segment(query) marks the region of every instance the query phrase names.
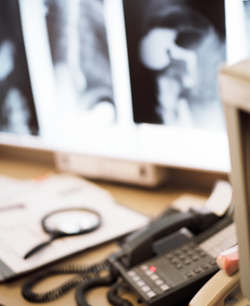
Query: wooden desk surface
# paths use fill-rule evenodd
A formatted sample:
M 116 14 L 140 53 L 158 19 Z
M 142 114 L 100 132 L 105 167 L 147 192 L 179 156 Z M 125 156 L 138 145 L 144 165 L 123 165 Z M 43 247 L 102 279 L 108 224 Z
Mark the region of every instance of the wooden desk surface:
M 158 214 L 162 211 L 175 199 L 183 193 L 191 193 L 201 197 L 203 199 L 207 198 L 208 192 L 194 189 L 190 190 L 182 187 L 166 185 L 156 190 L 151 190 L 108 183 L 99 182 L 97 184 L 110 192 L 116 199 L 120 203 L 145 214 L 149 216 L 153 216 Z M 16 160 L 12 158 L 0 157 L 0 175 L 7 175 L 15 178 L 24 179 L 31 178 L 49 172 L 55 172 L 53 165 L 47 164 L 42 164 L 20 160 Z M 115 243 L 108 243 L 90 251 L 86 251 L 79 255 L 73 256 L 69 259 L 61 261 L 57 266 L 62 266 L 70 264 L 83 265 L 90 265 L 102 261 L 110 254 L 120 249 Z M 21 295 L 21 287 L 27 276 L 10 281 L 6 283 L 0 284 L 0 305 L 11 306 L 21 306 L 36 305 L 25 301 Z M 110 305 L 107 301 L 106 296 L 107 288 L 98 288 L 88 293 L 87 297 L 90 304 L 95 305 L 100 305 L 105 306 Z M 69 305 L 76 305 L 74 297 L 74 290 L 62 298 L 44 305 L 58 306 Z M 37 291 L 45 291 L 53 287 L 62 282 L 63 277 L 55 277 L 45 281 L 37 287 Z M 134 305 L 138 305 L 135 297 L 132 293 L 128 293 L 125 297 L 131 300 Z

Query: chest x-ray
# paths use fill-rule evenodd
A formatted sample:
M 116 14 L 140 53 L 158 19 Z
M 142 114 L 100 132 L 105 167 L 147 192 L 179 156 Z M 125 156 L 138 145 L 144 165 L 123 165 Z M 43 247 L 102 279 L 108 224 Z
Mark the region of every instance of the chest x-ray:
M 0 2 L 0 131 L 18 134 L 43 134 L 43 129 L 46 122 L 55 121 L 50 124 L 57 126 L 56 122 L 60 122 L 61 126 L 71 127 L 75 126 L 75 130 L 80 133 L 90 126 L 95 127 L 111 125 L 116 122 L 116 109 L 114 101 L 107 36 L 104 17 L 104 5 L 102 0 L 41 0 L 30 3 L 16 0 L 10 1 L 5 0 Z M 49 93 L 51 103 L 46 97 L 42 97 L 44 91 Z M 51 114 L 50 106 L 47 104 L 53 104 L 55 114 Z M 43 122 L 38 129 L 38 121 L 36 112 L 38 112 L 39 120 Z M 46 84 L 46 79 L 50 79 L 50 84 Z M 42 66 L 47 67 L 46 73 Z M 45 49 L 48 44 L 49 52 Z M 41 41 L 36 41 L 39 36 Z M 54 116 L 54 120 L 48 119 Z M 36 47 L 36 43 L 41 45 Z M 37 87 L 41 89 L 39 93 Z
M 46 21 L 51 52 L 60 107 L 66 110 L 67 116 L 72 113 L 74 119 L 80 114 L 84 115 L 82 120 L 91 122 L 95 124 L 102 122 L 109 124 L 115 122 L 116 114 L 114 102 L 107 37 L 103 9 L 103 1 L 99 0 L 44 0 L 44 4 L 46 9 Z
M 219 66 L 226 61 L 225 44 L 225 22 L 224 1 L 210 1 L 206 3 L 194 0 L 181 0 L 177 1 L 167 0 L 144 0 L 132 1 L 128 0 L 124 2 L 129 57 L 130 57 L 131 82 L 133 95 L 134 117 L 135 122 L 159 123 L 167 125 L 211 129 L 224 129 L 224 117 L 220 99 L 217 78 Z M 139 93 L 137 88 L 142 88 Z
M 29 75 L 27 61 L 23 39 L 18 5 L 17 1 L 1 1 L 0 4 L 0 131 L 5 132 L 19 134 L 28 134 L 37 135 L 39 132 L 37 119 Z

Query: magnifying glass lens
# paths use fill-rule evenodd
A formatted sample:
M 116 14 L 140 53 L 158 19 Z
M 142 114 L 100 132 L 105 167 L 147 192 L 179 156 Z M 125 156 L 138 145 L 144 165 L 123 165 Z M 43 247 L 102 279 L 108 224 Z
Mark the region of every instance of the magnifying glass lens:
M 84 210 L 71 210 L 59 211 L 53 214 L 48 215 L 44 220 L 43 224 L 45 231 L 52 233 L 57 233 L 69 235 L 81 233 L 93 230 L 95 228 L 99 225 L 100 221 L 100 217 L 95 213 L 90 211 Z

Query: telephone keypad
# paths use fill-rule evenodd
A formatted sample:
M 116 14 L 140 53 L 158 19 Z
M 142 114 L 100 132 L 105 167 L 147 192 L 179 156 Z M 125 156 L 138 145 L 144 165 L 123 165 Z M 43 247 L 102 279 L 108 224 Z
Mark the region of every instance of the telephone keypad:
M 129 282 L 135 290 L 140 292 L 140 296 L 153 305 L 156 301 L 155 298 L 161 295 L 167 300 L 167 296 L 171 296 L 177 294 L 178 290 L 182 284 L 191 288 L 193 278 L 200 279 L 202 280 L 209 276 L 209 272 L 214 273 L 216 270 L 216 256 L 220 252 L 231 246 L 233 246 L 236 240 L 236 233 L 233 223 L 224 227 L 221 231 L 223 236 L 218 235 L 213 233 L 203 233 L 192 241 L 185 244 L 180 243 L 178 246 L 175 242 L 175 248 L 170 247 L 163 252 L 147 261 L 139 265 L 134 267 L 129 271 L 127 271 L 127 277 L 129 278 Z M 218 233 L 219 228 L 215 229 Z M 140 280 L 136 280 L 138 276 Z
M 199 274 L 203 271 L 210 269 L 213 261 L 215 263 L 214 259 L 210 256 L 204 251 L 194 242 L 192 242 L 175 250 L 172 252 L 165 254 L 165 258 L 176 271 L 178 270 L 182 279 L 188 279 L 193 277 Z
M 157 295 L 162 293 L 181 283 L 185 280 L 190 279 L 211 268 L 213 260 L 215 262 L 213 258 L 200 249 L 196 243 L 189 244 L 166 254 L 162 257 L 150 262 L 148 265 L 144 264 L 128 272 L 128 274 L 133 281 L 139 288 L 146 299 L 150 299 Z M 162 266 L 168 271 L 168 273 L 164 273 Z
M 140 266 L 134 270 L 130 270 L 127 274 L 132 281 L 137 285 L 143 294 L 147 299 L 149 299 L 170 289 L 172 287 L 166 281 L 159 276 L 159 274 L 155 272 L 152 266 L 148 265 L 142 265 Z

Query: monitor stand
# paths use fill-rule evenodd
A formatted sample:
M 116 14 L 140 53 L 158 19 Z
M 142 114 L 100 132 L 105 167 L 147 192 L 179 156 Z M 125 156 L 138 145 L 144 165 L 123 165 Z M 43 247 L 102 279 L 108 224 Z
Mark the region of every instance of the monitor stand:
M 167 168 L 158 166 L 152 164 L 141 162 L 126 160 L 122 160 L 105 157 L 97 157 L 97 156 L 60 152 L 55 152 L 55 160 L 57 168 L 61 171 L 82 175 L 87 178 L 98 179 L 107 181 L 111 181 L 128 184 L 149 187 L 157 187 L 167 181 L 169 172 Z

